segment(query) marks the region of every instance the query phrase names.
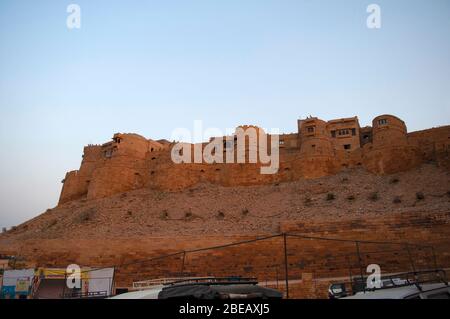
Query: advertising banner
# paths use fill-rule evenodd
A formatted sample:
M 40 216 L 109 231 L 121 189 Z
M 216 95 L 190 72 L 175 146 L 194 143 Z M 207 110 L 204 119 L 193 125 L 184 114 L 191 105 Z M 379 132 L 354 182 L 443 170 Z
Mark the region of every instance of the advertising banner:
M 33 281 L 35 273 L 34 269 L 25 269 L 21 270 L 7 270 L 4 272 L 3 283 L 1 291 L 2 297 L 15 298 L 15 294 L 28 295 L 30 292 L 31 284 Z
M 30 278 L 24 277 L 26 278 L 21 278 L 17 279 L 15 289 L 16 293 L 24 293 L 28 294 L 30 286 Z

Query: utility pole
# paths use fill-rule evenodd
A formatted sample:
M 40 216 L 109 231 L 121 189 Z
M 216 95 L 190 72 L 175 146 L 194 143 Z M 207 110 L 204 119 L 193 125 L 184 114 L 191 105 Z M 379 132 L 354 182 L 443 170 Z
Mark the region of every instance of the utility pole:
M 289 292 L 288 273 L 288 265 L 287 246 L 287 237 L 286 233 L 283 233 L 284 245 L 284 255 L 285 271 L 285 275 L 286 293 L 286 299 L 289 299 Z

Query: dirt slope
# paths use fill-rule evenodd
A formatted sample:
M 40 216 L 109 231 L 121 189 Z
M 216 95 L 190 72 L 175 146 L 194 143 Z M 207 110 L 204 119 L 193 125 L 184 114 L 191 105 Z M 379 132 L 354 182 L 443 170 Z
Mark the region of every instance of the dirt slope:
M 380 218 L 406 212 L 436 212 L 450 214 L 450 173 L 431 164 L 428 164 L 414 170 L 390 176 L 375 176 L 361 169 L 351 169 L 330 177 L 264 186 L 238 187 L 229 188 L 206 184 L 202 184 L 182 192 L 166 193 L 155 190 L 147 189 L 130 192 L 99 200 L 89 201 L 82 200 L 68 203 L 50 210 L 35 218 L 0 236 L 0 249 L 9 243 L 24 240 L 38 239 L 119 238 L 142 236 L 231 235 L 250 235 L 275 233 L 280 231 L 280 223 L 291 220 L 307 221 L 341 221 L 359 218 Z

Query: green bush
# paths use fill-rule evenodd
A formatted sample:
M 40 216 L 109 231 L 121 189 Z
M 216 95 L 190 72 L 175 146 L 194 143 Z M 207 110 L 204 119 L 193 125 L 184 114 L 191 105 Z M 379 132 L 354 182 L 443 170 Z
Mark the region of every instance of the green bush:
M 312 204 L 312 200 L 310 196 L 306 196 L 304 200 L 305 207 L 306 206 L 311 206 Z
M 425 195 L 421 192 L 417 192 L 416 194 L 416 198 L 419 202 L 420 201 L 425 199 Z
M 185 214 L 185 219 L 187 220 L 191 220 L 193 217 L 193 215 L 191 211 L 186 211 Z
M 374 192 L 370 194 L 368 198 L 370 199 L 368 200 L 375 201 L 379 200 L 379 196 L 378 192 Z
M 394 205 L 395 204 L 398 204 L 402 202 L 401 197 L 399 196 L 395 196 L 393 200 Z
M 94 219 L 96 213 L 94 209 L 90 209 L 82 212 L 77 216 L 76 217 L 76 222 L 80 223 L 84 223 L 90 221 Z
M 225 214 L 221 211 L 218 211 L 217 215 L 217 219 L 221 219 L 220 220 L 225 218 Z
M 167 210 L 163 210 L 160 215 L 160 218 L 164 220 L 168 219 L 169 215 Z
M 390 184 L 395 184 L 399 183 L 400 180 L 396 177 L 395 177 L 390 180 Z

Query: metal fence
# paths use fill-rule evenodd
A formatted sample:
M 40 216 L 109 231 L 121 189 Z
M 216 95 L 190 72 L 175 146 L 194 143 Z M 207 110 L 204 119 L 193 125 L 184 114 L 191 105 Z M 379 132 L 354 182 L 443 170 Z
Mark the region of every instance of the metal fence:
M 370 241 L 309 236 L 295 233 L 282 233 L 274 235 L 236 242 L 228 244 L 189 250 L 185 250 L 140 260 L 126 261 L 119 265 L 115 265 L 115 284 L 127 282 L 130 287 L 135 282 L 134 289 L 141 289 L 152 284 L 168 282 L 168 278 L 185 278 L 214 276 L 221 277 L 239 276 L 244 277 L 256 277 L 263 285 L 275 287 L 284 290 L 286 299 L 290 297 L 290 283 L 297 283 L 304 273 L 313 273 L 318 277 L 345 280 L 351 282 L 358 278 L 362 280 L 367 277 L 366 267 L 371 264 L 378 264 L 384 273 L 405 272 L 439 268 L 434 246 L 400 242 L 378 241 Z
M 356 279 L 363 280 L 367 277 L 366 267 L 371 264 L 378 264 L 384 273 L 404 272 L 408 271 L 415 272 L 422 270 L 439 268 L 434 246 L 400 242 L 355 240 L 312 236 L 295 233 L 281 233 L 222 245 L 189 250 L 185 250 L 138 260 L 125 260 L 124 263 L 82 271 L 87 272 L 109 268 L 114 268 L 114 276 L 110 278 L 111 286 L 141 289 L 153 285 L 166 283 L 181 278 L 206 277 L 256 277 L 262 285 L 283 290 L 287 299 L 291 297 L 290 284 L 297 284 L 307 272 L 313 274 L 318 278 L 326 278 L 335 280 L 352 282 Z M 94 298 L 105 297 L 105 294 L 84 295 L 76 291 L 68 291 L 64 287 L 60 294 L 63 298 Z

